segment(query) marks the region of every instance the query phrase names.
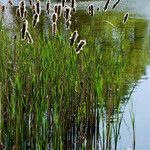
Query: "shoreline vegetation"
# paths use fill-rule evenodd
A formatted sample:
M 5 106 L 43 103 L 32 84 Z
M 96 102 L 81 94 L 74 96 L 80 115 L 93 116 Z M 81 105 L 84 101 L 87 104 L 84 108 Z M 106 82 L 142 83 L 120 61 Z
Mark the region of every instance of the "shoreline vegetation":
M 149 62 L 149 38 L 147 33 L 148 25 L 147 20 L 143 19 L 130 18 L 126 12 L 104 11 L 93 10 L 92 5 L 86 11 L 73 9 L 75 5 L 71 8 L 67 6 L 59 13 L 59 7 L 50 8 L 48 3 L 45 11 L 40 9 L 40 4 L 35 3 L 36 8 L 30 6 L 31 8 L 25 7 L 24 1 L 21 1 L 17 7 L 9 7 L 9 13 L 14 23 L 8 24 L 5 18 L 7 14 L 1 12 L 0 29 L 0 148 L 20 150 L 18 149 L 41 149 L 66 150 L 85 149 L 94 150 L 102 149 L 106 150 L 111 149 L 117 150 L 121 138 L 120 129 L 123 122 L 123 115 L 133 92 L 140 79 L 145 73 L 145 69 Z M 136 144 L 134 117 L 132 110 L 130 110 L 133 133 L 133 150 Z M 16 11 L 18 8 L 18 16 Z

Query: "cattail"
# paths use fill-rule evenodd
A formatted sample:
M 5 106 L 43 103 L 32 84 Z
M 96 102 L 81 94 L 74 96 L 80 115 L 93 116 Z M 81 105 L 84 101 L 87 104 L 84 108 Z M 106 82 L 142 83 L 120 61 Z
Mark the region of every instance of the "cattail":
M 21 18 L 22 16 L 23 18 L 26 10 L 25 7 L 25 1 L 23 0 L 19 2 L 19 6 Z
M 18 7 L 16 10 L 16 17 L 19 18 L 21 17 L 20 9 Z
M 79 36 L 77 31 L 74 31 L 71 35 L 70 39 L 69 37 L 70 41 L 70 46 L 74 46 L 73 45 L 77 39 L 78 37 Z
M 82 51 L 80 50 L 83 50 L 83 48 L 86 44 L 86 40 L 80 40 L 80 43 L 79 41 L 78 45 L 76 49 L 76 53 L 78 54 Z
M 40 16 L 41 12 L 41 2 L 38 0 L 36 4 L 36 14 L 37 12 Z
M 39 21 L 39 15 L 40 14 L 36 13 L 33 15 L 33 19 L 32 23 L 33 27 L 37 27 L 36 26 Z
M 28 32 L 30 31 L 26 31 L 26 37 L 28 41 L 29 44 L 32 44 L 33 42 L 33 40 L 30 33 Z
M 62 0 L 62 7 L 66 6 L 65 5 L 65 0 Z
M 25 10 L 24 15 L 25 18 L 27 18 L 28 14 L 28 12 L 29 11 Z
M 61 8 L 62 9 L 60 4 L 59 6 L 58 4 L 58 17 L 62 16 L 61 15 L 61 10 L 62 12 Z
M 46 4 L 46 10 L 47 14 L 50 14 L 50 0 L 48 0 Z
M 13 1 L 11 0 L 9 0 L 8 3 L 12 6 L 13 5 Z
M 72 0 L 71 3 L 71 7 L 72 9 L 76 8 L 76 0 Z
M 32 0 L 29 0 L 30 7 L 31 6 L 32 6 L 33 3 Z
M 91 3 L 91 5 L 89 5 L 89 13 L 92 17 L 94 14 L 94 7 Z
M 5 6 L 3 4 L 1 9 L 3 13 L 5 10 Z
M 66 23 L 66 28 L 69 29 L 71 25 L 71 21 L 69 20 L 67 20 Z
M 66 7 L 64 14 L 64 17 L 66 21 L 69 20 L 70 20 L 71 16 L 71 11 L 70 7 Z
M 117 2 L 112 6 L 112 10 L 113 9 L 119 4 L 120 0 L 115 1 Z
M 28 27 L 28 22 L 29 21 L 25 20 L 24 19 L 21 31 L 21 39 L 24 40 L 26 36 L 26 34 Z
M 33 14 L 37 13 L 36 12 L 36 5 L 34 4 L 33 3 L 32 8 Z
M 107 1 L 104 7 L 104 11 L 107 11 L 108 6 L 111 0 L 107 0 Z
M 99 11 L 100 10 L 98 6 L 97 11 Z
M 55 23 L 57 22 L 57 13 L 53 13 L 52 16 L 52 22 Z
M 58 11 L 58 5 L 55 5 L 54 7 L 54 11 L 57 15 Z
M 52 25 L 52 35 L 56 35 L 57 29 L 57 25 L 55 21 Z
M 123 22 L 124 24 L 128 21 L 129 13 L 127 12 L 124 16 Z

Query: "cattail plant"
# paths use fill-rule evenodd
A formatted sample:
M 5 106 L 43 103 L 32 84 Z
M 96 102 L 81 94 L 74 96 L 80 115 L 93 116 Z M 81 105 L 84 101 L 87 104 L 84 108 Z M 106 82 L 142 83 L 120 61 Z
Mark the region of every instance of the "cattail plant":
M 16 17 L 19 18 L 21 17 L 20 9 L 18 7 L 16 10 Z
M 28 22 L 29 21 L 25 20 L 24 19 L 21 31 L 21 39 L 24 40 L 26 36 L 26 34 L 28 27 Z
M 52 35 L 55 36 L 57 31 L 57 26 L 56 22 L 53 22 L 52 25 Z
M 69 20 L 70 20 L 71 16 L 71 8 L 67 6 L 65 9 L 64 13 L 64 17 L 66 21 Z
M 50 14 L 50 0 L 48 0 L 46 4 L 46 10 L 47 14 Z
M 71 25 L 71 21 L 69 20 L 67 20 L 66 23 L 66 28 L 69 29 Z
M 52 22 L 55 23 L 57 22 L 57 13 L 53 13 L 52 16 Z
M 72 10 L 75 10 L 76 6 L 76 0 L 71 0 L 71 6 Z
M 36 5 L 34 3 L 32 6 L 32 11 L 34 15 L 36 12 Z
M 6 11 L 5 10 L 5 6 L 3 4 L 2 6 L 2 12 Z
M 20 15 L 22 18 L 25 17 L 25 12 L 27 11 L 25 7 L 25 1 L 23 0 L 19 2 Z
M 31 35 L 29 31 L 27 29 L 26 33 L 26 37 L 28 41 L 29 44 L 32 44 L 33 42 L 32 36 Z
M 58 5 L 55 5 L 54 7 L 54 11 L 57 15 L 58 13 Z
M 83 48 L 86 44 L 86 40 L 80 40 L 80 43 L 79 41 L 78 45 L 76 49 L 76 53 L 78 54 L 82 51 L 80 50 L 83 50 Z
M 11 0 L 9 0 L 8 3 L 12 6 L 13 5 L 13 1 Z
M 124 24 L 128 21 L 129 13 L 127 12 L 124 16 L 123 22 Z
M 59 18 L 61 15 L 62 9 L 61 5 L 58 5 L 58 14 L 57 12 Z
M 40 16 L 41 12 L 41 2 L 38 0 L 36 3 L 36 14 L 37 12 Z
M 92 17 L 94 14 L 94 7 L 91 3 L 89 6 L 88 12 Z
M 117 0 L 112 7 L 113 10 L 118 4 L 119 4 L 120 0 Z
M 35 26 L 36 28 L 36 26 L 39 21 L 39 14 L 37 13 L 36 12 L 33 16 L 32 24 L 34 28 Z
M 62 0 L 62 9 L 65 5 L 65 0 Z
M 104 11 L 107 11 L 108 7 L 109 4 L 111 0 L 107 0 L 107 1 L 104 7 Z
M 29 0 L 29 1 L 30 6 L 34 5 L 33 4 L 32 0 Z
M 71 35 L 70 39 L 69 37 L 70 41 L 70 46 L 73 46 L 77 39 L 79 35 L 77 31 L 74 31 Z

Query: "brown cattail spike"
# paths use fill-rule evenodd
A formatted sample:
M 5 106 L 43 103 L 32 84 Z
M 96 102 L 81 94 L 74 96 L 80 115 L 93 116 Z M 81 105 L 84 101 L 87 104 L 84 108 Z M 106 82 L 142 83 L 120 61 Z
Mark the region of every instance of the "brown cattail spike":
M 36 14 L 37 12 L 40 16 L 41 12 L 41 2 L 38 0 L 36 3 Z
M 120 0 L 117 0 L 113 6 L 112 5 L 112 9 L 113 9 L 119 4 Z
M 71 8 L 70 7 L 66 7 L 64 14 L 64 17 L 66 21 L 69 20 L 70 20 L 71 16 Z
M 108 6 L 111 0 L 107 0 L 107 1 L 104 7 L 104 11 L 107 11 Z
M 56 35 L 57 29 L 57 24 L 54 22 L 52 25 L 52 35 Z
M 39 14 L 37 13 L 33 15 L 33 19 L 32 23 L 33 27 L 37 27 L 36 26 L 39 21 Z
M 74 9 L 76 8 L 76 0 L 72 0 L 71 3 L 71 8 Z
M 89 14 L 92 16 L 94 16 L 94 7 L 91 3 L 91 5 L 89 5 Z
M 73 46 L 76 41 L 78 37 L 79 36 L 77 31 L 75 31 L 71 34 L 70 41 L 70 46 Z
M 25 20 L 24 19 L 21 31 L 21 39 L 24 40 L 26 36 L 26 34 L 28 27 L 28 22 L 29 21 Z
M 78 54 L 82 51 L 80 50 L 83 50 L 83 48 L 86 44 L 86 40 L 80 40 L 80 43 L 79 41 L 78 45 L 76 49 L 76 53 Z
M 29 0 L 30 7 L 31 6 L 32 6 L 33 3 L 32 0 Z
M 58 13 L 58 5 L 55 5 L 54 7 L 54 11 L 57 15 Z
M 16 10 L 16 17 L 19 18 L 21 17 L 20 9 L 18 7 Z
M 57 15 L 58 14 L 54 13 L 52 15 L 52 22 L 55 23 L 57 22 Z
M 124 16 L 123 22 L 124 24 L 128 21 L 129 13 L 127 12 Z
M 65 0 L 62 0 L 62 7 L 66 6 L 65 5 Z
M 46 4 L 46 10 L 47 14 L 50 14 L 50 0 L 48 0 Z
M 62 9 L 60 4 L 59 6 L 58 4 L 58 17 L 62 16 L 61 15 L 62 10 L 60 9 Z

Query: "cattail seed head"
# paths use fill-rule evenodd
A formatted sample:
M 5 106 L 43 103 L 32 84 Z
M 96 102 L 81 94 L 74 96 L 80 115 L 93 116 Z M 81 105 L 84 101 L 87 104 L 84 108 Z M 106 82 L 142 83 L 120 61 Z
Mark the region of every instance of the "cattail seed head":
M 62 7 L 66 6 L 65 5 L 65 0 L 62 0 Z
M 5 6 L 3 4 L 1 9 L 3 13 L 5 10 Z
M 55 21 L 52 25 L 52 35 L 55 36 L 57 31 L 57 25 Z
M 72 0 L 71 3 L 71 7 L 72 9 L 76 8 L 76 0 Z
M 46 10 L 47 14 L 50 14 L 50 0 L 48 0 L 46 4 Z
M 92 17 L 94 14 L 94 7 L 91 3 L 89 6 L 88 12 Z
M 128 21 L 129 13 L 128 11 L 124 16 L 123 22 L 124 24 Z
M 33 3 L 32 0 L 29 0 L 30 7 L 31 6 L 32 6 Z
M 21 17 L 20 9 L 18 7 L 16 10 L 16 17 L 19 18 Z
M 54 11 L 57 15 L 58 11 L 58 5 L 55 5 L 54 7 Z
M 25 20 L 24 19 L 21 31 L 21 39 L 24 40 L 26 36 L 26 32 L 28 28 L 28 22 L 29 21 Z
M 34 28 L 35 26 L 36 28 L 37 23 L 39 23 L 39 14 L 37 13 L 36 12 L 33 16 L 32 24 Z
M 82 51 L 80 50 L 83 50 L 83 48 L 86 44 L 86 40 L 80 40 L 80 43 L 79 41 L 78 45 L 76 49 L 76 53 L 78 54 Z
M 74 31 L 71 35 L 70 39 L 69 37 L 70 41 L 70 46 L 74 46 L 73 45 L 76 41 L 79 35 L 77 31 Z
M 41 12 L 41 2 L 38 0 L 36 3 L 36 14 L 37 12 L 40 16 Z
M 113 9 L 119 4 L 120 0 L 117 0 L 113 6 L 112 5 L 112 9 Z
M 57 13 L 53 13 L 52 16 L 52 22 L 55 23 L 57 22 Z
M 58 5 L 58 17 L 62 16 L 61 15 L 62 9 L 61 5 Z
M 104 7 L 104 11 L 107 11 L 108 7 L 109 4 L 111 0 L 107 0 L 107 1 Z
M 13 1 L 11 0 L 9 0 L 8 3 L 12 6 L 13 5 Z
M 67 7 L 65 8 L 64 17 L 66 21 L 69 20 L 70 20 L 71 16 L 71 8 L 69 7 Z

